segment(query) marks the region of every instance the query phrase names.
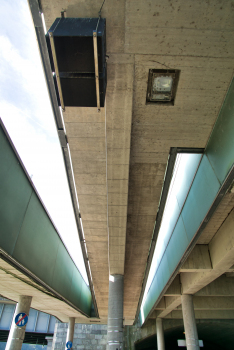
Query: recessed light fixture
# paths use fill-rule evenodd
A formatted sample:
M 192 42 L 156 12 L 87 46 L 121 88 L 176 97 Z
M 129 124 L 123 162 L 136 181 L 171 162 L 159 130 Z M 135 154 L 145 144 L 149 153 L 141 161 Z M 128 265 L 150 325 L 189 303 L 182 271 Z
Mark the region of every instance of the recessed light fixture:
M 149 69 L 148 84 L 146 100 L 146 103 L 156 103 L 174 105 L 175 96 L 179 78 L 180 70 L 174 70 L 170 69 L 166 70 L 158 69 Z

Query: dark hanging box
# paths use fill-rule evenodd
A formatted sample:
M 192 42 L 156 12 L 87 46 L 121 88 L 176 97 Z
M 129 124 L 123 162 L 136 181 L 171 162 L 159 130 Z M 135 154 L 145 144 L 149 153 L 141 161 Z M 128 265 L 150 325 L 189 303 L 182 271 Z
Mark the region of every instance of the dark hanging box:
M 48 33 L 53 32 L 54 43 L 64 103 L 65 106 L 72 106 L 93 107 L 97 107 L 94 58 L 93 39 L 93 33 L 96 29 L 99 18 L 57 18 L 47 33 L 46 38 L 52 71 L 55 72 L 50 42 Z M 107 79 L 106 72 L 106 19 L 100 18 L 97 31 L 98 58 L 100 101 L 101 107 L 104 107 L 106 86 Z

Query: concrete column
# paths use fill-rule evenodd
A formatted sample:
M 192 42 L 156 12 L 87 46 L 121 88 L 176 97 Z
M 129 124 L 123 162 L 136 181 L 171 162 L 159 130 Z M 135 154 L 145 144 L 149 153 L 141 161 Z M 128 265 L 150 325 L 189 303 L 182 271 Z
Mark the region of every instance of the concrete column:
M 53 336 L 48 336 L 44 338 L 47 340 L 47 350 L 52 350 Z
M 182 308 L 183 318 L 185 333 L 186 341 L 186 345 L 188 350 L 200 350 L 197 330 L 195 316 L 194 311 L 193 300 L 193 296 L 191 295 L 186 295 L 186 294 L 181 296 L 182 304 Z
M 75 319 L 74 317 L 70 317 L 69 319 L 68 328 L 67 332 L 66 343 L 69 341 L 71 341 L 73 343 L 74 332 L 75 324 Z M 65 349 L 67 349 L 66 346 L 65 344 Z
M 111 276 L 110 275 L 109 288 L 108 314 L 107 337 L 107 350 L 123 350 L 123 283 L 124 275 L 115 275 Z
M 25 336 L 25 332 L 26 326 L 20 327 L 16 326 L 15 322 L 15 318 L 17 314 L 22 313 L 26 313 L 28 316 L 29 314 L 32 297 L 30 296 L 20 296 L 19 299 L 13 318 L 6 346 L 6 350 L 21 350 L 22 344 Z
M 157 349 L 160 350 L 165 350 L 165 346 L 164 335 L 163 325 L 162 318 L 157 318 L 156 321 L 156 325 L 157 341 Z

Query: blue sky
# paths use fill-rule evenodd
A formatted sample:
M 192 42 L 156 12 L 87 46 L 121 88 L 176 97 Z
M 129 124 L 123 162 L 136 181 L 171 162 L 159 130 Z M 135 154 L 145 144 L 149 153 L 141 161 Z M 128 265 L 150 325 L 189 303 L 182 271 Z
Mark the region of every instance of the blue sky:
M 53 117 L 42 68 L 35 34 L 27 0 L 0 0 L 0 7 L 0 107 L 0 115 L 15 146 L 44 203 L 73 259 L 87 282 L 87 279 L 72 207 L 61 150 Z

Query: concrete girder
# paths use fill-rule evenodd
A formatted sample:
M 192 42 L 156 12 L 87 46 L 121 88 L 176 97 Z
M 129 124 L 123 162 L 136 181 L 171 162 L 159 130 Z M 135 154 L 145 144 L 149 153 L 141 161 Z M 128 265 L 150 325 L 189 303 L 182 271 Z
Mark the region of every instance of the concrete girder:
M 180 275 L 182 286 L 182 294 L 194 294 L 201 289 L 210 283 L 223 274 L 233 265 L 234 259 L 234 209 L 232 211 L 219 229 L 214 237 L 211 241 L 209 245 L 210 257 L 213 268 L 213 270 L 205 272 L 187 273 L 181 273 Z
M 200 290 L 194 295 L 199 296 L 234 296 L 234 280 L 233 278 L 229 278 L 224 275 L 223 275 L 218 278 Z
M 195 318 L 198 319 L 234 319 L 234 310 L 195 310 Z M 165 318 L 168 319 L 183 319 L 182 312 L 182 310 L 173 310 L 172 312 L 168 314 Z
M 234 297 L 232 296 L 210 296 L 212 297 L 207 296 L 201 297 L 203 296 L 194 296 L 193 301 L 194 305 L 194 309 L 201 310 L 207 310 L 218 309 L 222 310 L 229 309 L 234 309 Z M 167 314 L 169 309 L 174 310 L 176 305 L 179 301 L 177 297 L 164 297 L 157 306 L 155 310 L 164 310 Z M 163 311 L 162 313 L 161 311 L 160 317 L 164 317 Z M 177 308 L 177 309 L 181 309 L 181 305 L 180 304 Z
M 164 295 L 165 296 L 176 296 L 181 295 L 181 288 L 180 275 L 178 274 L 175 278 L 171 284 L 168 288 Z
M 208 260 L 207 254 L 209 254 L 211 263 L 213 269 L 208 269 L 201 272 L 180 272 L 180 278 L 176 277 L 172 284 L 168 289 L 169 290 L 172 285 L 177 285 L 177 292 L 179 285 L 179 280 L 181 283 L 181 294 L 194 294 L 208 286 L 206 290 L 212 292 L 212 288 L 214 289 L 218 282 L 213 282 L 233 266 L 234 258 L 234 209 L 229 215 L 208 246 L 209 251 L 206 246 L 202 248 L 197 248 L 192 256 L 192 258 L 188 257 L 189 262 L 186 261 L 183 266 L 198 266 L 200 263 L 195 261 L 195 257 L 207 262 Z M 156 313 L 157 317 L 165 317 L 181 304 L 181 298 L 179 294 L 178 296 L 165 296 L 156 307 Z M 230 294 L 231 282 L 227 292 Z M 213 283 L 210 288 L 208 285 Z M 159 305 L 160 310 L 157 309 Z M 230 282 L 226 282 L 227 285 Z M 219 287 L 220 290 L 223 287 Z M 163 310 L 163 304 L 165 307 Z M 223 281 L 223 276 L 221 278 Z
M 205 271 L 210 271 L 212 270 L 212 266 L 210 258 L 209 249 L 208 245 L 196 245 L 186 261 L 185 262 L 180 270 L 180 272 L 200 272 L 204 270 Z
M 234 297 L 202 297 L 194 296 L 193 299 L 194 309 L 197 310 L 234 310 Z M 183 308 L 180 306 L 182 305 L 178 306 L 178 310 L 179 309 Z

